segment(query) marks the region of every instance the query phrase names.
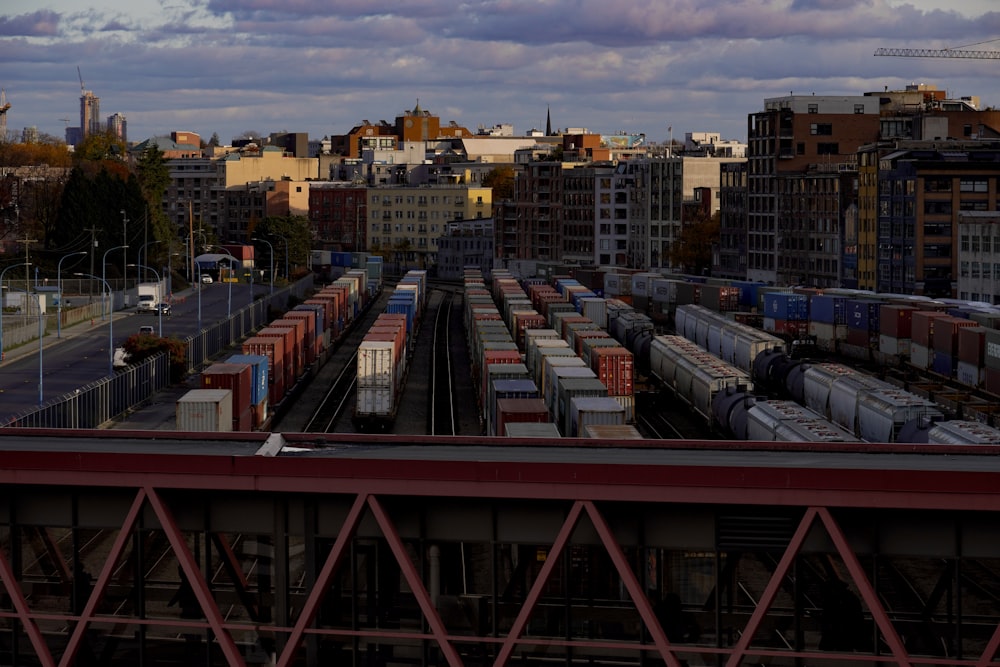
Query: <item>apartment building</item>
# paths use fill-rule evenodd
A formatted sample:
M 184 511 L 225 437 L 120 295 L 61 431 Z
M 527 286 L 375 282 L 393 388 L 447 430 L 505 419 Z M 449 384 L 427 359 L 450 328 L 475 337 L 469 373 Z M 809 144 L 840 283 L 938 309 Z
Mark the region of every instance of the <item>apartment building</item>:
M 385 186 L 369 188 L 367 192 L 367 221 L 368 251 L 382 253 L 388 262 L 397 263 L 400 268 L 429 268 L 437 265 L 437 240 L 444 232 L 448 224 L 460 220 L 471 220 L 490 217 L 492 210 L 492 189 L 462 184 L 453 185 Z
M 996 211 L 1000 202 L 1000 141 L 942 141 L 920 142 L 895 142 L 893 151 L 884 146 L 867 148 L 878 156 L 876 213 L 877 227 L 874 237 L 874 248 L 860 249 L 862 256 L 874 255 L 875 261 L 874 289 L 880 292 L 916 294 L 937 297 L 952 297 L 958 292 L 960 239 L 959 215 Z M 873 216 L 867 211 L 860 219 L 867 220 Z M 865 199 L 861 204 L 867 207 L 870 203 Z
M 619 191 L 613 197 L 618 209 L 613 213 L 619 220 L 624 213 L 627 223 L 627 266 L 644 270 L 673 269 L 670 259 L 671 248 L 679 239 L 684 225 L 694 213 L 710 217 L 720 210 L 722 173 L 723 166 L 746 163 L 744 158 L 719 158 L 706 156 L 701 157 L 681 156 L 639 159 L 619 165 Z
M 446 224 L 445 234 L 437 239 L 438 256 L 437 269 L 437 276 L 442 279 L 457 280 L 463 277 L 465 269 L 474 268 L 482 272 L 484 276 L 490 276 L 492 272 L 494 252 L 494 230 L 493 217 L 470 220 L 460 220 Z
M 970 211 L 960 212 L 958 216 L 958 226 L 959 242 L 957 258 L 958 267 L 957 298 L 965 300 L 995 304 L 1000 304 L 1000 211 Z
M 363 184 L 339 182 L 312 182 L 309 192 L 309 217 L 315 248 L 345 252 L 357 252 L 367 247 L 367 200 L 366 195 L 367 189 Z
M 718 245 L 713 252 L 713 276 L 737 280 L 745 280 L 747 272 L 747 185 L 748 163 L 744 160 L 720 165 L 719 208 L 720 214 L 719 218 L 720 226 Z
M 309 213 L 309 203 L 310 181 L 276 180 L 267 179 L 255 182 L 232 186 L 225 189 L 225 225 L 219 231 L 225 232 L 219 236 L 226 241 L 248 243 L 257 224 L 267 217 L 285 218 L 290 217 L 307 217 Z
M 856 173 L 856 153 L 859 147 L 874 140 L 879 130 L 879 98 L 870 96 L 790 96 L 765 99 L 765 110 L 748 115 L 747 234 L 747 279 L 778 284 L 835 283 L 843 272 L 840 262 L 845 220 L 855 208 L 843 199 L 842 174 Z M 814 193 L 825 201 L 812 204 L 808 199 Z M 802 248 L 811 248 L 809 257 L 801 257 Z

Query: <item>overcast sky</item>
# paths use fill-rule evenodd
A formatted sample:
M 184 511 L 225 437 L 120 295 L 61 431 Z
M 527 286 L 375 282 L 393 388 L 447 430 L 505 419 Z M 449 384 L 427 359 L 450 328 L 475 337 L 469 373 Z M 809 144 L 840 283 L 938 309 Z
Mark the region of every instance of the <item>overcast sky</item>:
M 79 126 L 80 69 L 85 87 L 100 98 L 101 117 L 125 113 L 132 142 L 182 129 L 197 132 L 206 140 L 216 131 L 224 144 L 245 132 L 306 131 L 311 138 L 344 133 L 363 120 L 388 121 L 415 105 L 471 129 L 509 122 L 518 134 L 544 127 L 548 107 L 554 128 L 581 127 L 597 133 L 645 133 L 651 142 L 693 131 L 717 131 L 727 139 L 745 140 L 747 114 L 763 109 L 763 99 L 789 94 L 846 95 L 900 88 L 913 81 L 932 84 L 954 96 L 978 95 L 983 105 L 1000 106 L 1000 60 L 873 57 L 876 47 L 951 48 L 978 43 L 977 49 L 1000 51 L 1000 2 L 996 0 L 552 0 L 392 0 L 91 0 L 84 9 L 78 0 L 5 0 L 0 9 L 0 84 L 10 105 L 8 131 L 30 126 L 62 138 L 65 126 Z

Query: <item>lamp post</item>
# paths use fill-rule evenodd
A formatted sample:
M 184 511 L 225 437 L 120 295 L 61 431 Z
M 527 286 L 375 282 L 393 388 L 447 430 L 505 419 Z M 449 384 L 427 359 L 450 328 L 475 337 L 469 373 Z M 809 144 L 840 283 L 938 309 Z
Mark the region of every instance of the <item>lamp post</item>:
M 114 366 L 113 362 L 114 358 L 113 320 L 113 309 L 109 308 L 110 312 L 109 321 L 109 353 L 108 366 L 109 376 L 114 374 Z M 107 289 L 109 300 L 111 297 L 112 291 L 108 282 L 103 278 L 98 277 L 91 274 L 81 273 L 74 273 L 75 276 L 87 277 L 101 281 Z
M 288 239 L 282 235 L 274 233 L 274 235 L 282 240 L 284 248 L 284 267 L 286 283 L 290 281 L 289 271 L 288 248 Z
M 269 271 L 270 279 L 270 296 L 273 296 L 274 282 L 274 249 L 272 244 L 268 241 L 258 237 L 256 237 L 251 240 L 259 241 L 268 244 L 270 251 L 270 267 Z
M 61 265 L 64 260 L 70 257 L 81 255 L 86 255 L 87 251 L 80 251 L 63 256 L 59 261 L 57 265 L 57 289 L 59 296 L 59 300 L 57 308 L 57 338 L 61 338 L 61 312 L 64 299 L 61 284 Z
M 139 264 L 131 264 L 128 266 L 133 266 L 139 269 L 145 269 L 154 273 L 158 284 L 162 285 L 159 273 L 150 267 Z M 162 329 L 162 303 L 158 303 L 157 305 L 158 321 L 159 335 L 162 339 L 163 334 Z
M 124 248 L 128 248 L 127 241 L 127 228 L 128 218 L 125 210 L 121 208 L 120 212 L 122 216 L 123 224 L 123 241 L 122 243 Z M 123 257 L 123 294 L 126 289 L 127 283 L 126 279 L 127 273 L 126 269 L 127 259 L 127 252 Z
M 137 259 L 136 267 L 148 266 L 148 246 L 160 243 L 160 240 L 156 240 L 145 243 L 140 250 Z M 140 272 L 137 269 L 137 281 L 141 282 Z
M 3 338 L 3 320 L 2 316 L 3 310 L 3 300 L 2 296 L 3 276 L 9 270 L 21 266 L 29 266 L 28 262 L 19 263 L 11 265 L 0 271 L 0 361 L 2 361 L 4 357 Z
M 129 245 L 123 245 L 110 248 L 102 255 L 102 272 L 101 279 L 109 286 L 106 280 L 106 257 L 111 252 L 118 249 L 127 249 Z M 126 274 L 126 268 L 124 264 L 127 262 L 127 253 L 123 253 L 126 257 L 125 261 L 123 264 L 123 281 Z M 113 312 L 113 303 L 108 303 L 108 310 Z M 102 309 L 102 320 L 105 314 L 103 307 Z M 110 289 L 109 291 L 109 297 L 111 297 Z M 109 299 L 110 302 L 113 299 Z
M 227 281 L 228 288 L 227 305 L 227 319 L 231 319 L 231 308 L 232 286 L 232 266 L 231 264 Z M 216 250 L 221 250 L 230 256 L 235 263 L 236 259 L 235 256 L 225 248 L 220 246 L 215 246 Z
M 38 402 L 41 407 L 43 401 L 43 349 L 44 327 L 44 322 L 42 310 L 42 295 L 36 292 L 35 296 L 38 304 L 38 338 L 39 342 L 38 355 L 39 368 L 38 377 Z
M 200 263 L 194 261 L 194 266 L 197 271 L 197 283 L 198 305 L 197 307 L 198 311 L 197 324 L 199 335 L 202 330 L 202 289 Z

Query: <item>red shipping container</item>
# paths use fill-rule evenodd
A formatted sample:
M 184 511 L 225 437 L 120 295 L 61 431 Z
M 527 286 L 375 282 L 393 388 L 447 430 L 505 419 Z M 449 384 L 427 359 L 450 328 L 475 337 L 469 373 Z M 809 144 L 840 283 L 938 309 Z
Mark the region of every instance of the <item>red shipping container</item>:
M 808 334 L 808 320 L 786 320 L 765 318 L 764 323 L 764 329 L 770 332 L 787 335 L 796 338 L 803 336 Z
M 610 334 L 603 330 L 599 329 L 593 329 L 595 330 L 576 331 L 574 337 L 575 351 L 578 356 L 583 356 L 584 340 L 596 338 L 611 338 Z
M 592 355 L 592 369 L 607 388 L 609 396 L 630 396 L 634 394 L 634 358 L 631 352 L 623 347 L 606 347 L 604 348 L 594 348 Z
M 975 365 L 981 368 L 985 363 L 985 338 L 986 328 L 981 326 L 974 326 L 960 328 L 958 334 L 958 357 L 960 361 L 964 361 Z
M 569 342 L 570 331 L 567 325 L 571 323 L 593 323 L 591 319 L 582 315 L 569 315 L 565 317 L 562 317 L 560 321 L 561 331 L 559 332 L 561 337 Z
M 303 374 L 306 366 L 306 350 L 307 342 L 305 322 L 300 319 L 288 318 L 283 317 L 269 323 L 268 327 L 293 327 L 295 331 L 294 348 L 293 353 L 295 357 L 296 367 L 296 376 Z
M 287 311 L 282 319 L 289 319 L 302 320 L 305 325 L 306 359 L 306 363 L 311 365 L 321 353 L 321 349 L 315 329 L 316 321 L 314 314 L 305 311 Z
M 245 431 L 250 430 L 251 419 L 250 414 L 253 374 L 252 368 L 249 364 L 229 363 L 214 363 L 200 373 L 201 389 L 229 389 L 232 393 L 233 431 Z M 246 427 L 241 423 L 242 419 L 246 419 Z
M 958 333 L 960 329 L 979 326 L 977 322 L 968 319 L 949 316 L 934 319 L 933 329 L 932 349 L 952 357 L 956 357 L 958 348 Z
M 917 309 L 912 306 L 893 304 L 882 304 L 880 308 L 879 319 L 880 334 L 895 338 L 902 338 L 907 339 L 911 338 L 912 324 L 912 315 Z
M 912 313 L 911 331 L 912 335 L 912 341 L 917 344 L 931 349 L 932 345 L 934 326 L 934 321 L 939 318 L 947 316 L 946 314 L 937 311 L 919 310 Z
M 535 311 L 520 313 L 515 314 L 515 341 L 520 349 L 524 349 L 524 339 L 526 330 L 547 328 L 547 322 L 545 317 Z
M 867 348 L 872 347 L 872 334 L 867 330 L 848 328 L 847 331 L 846 342 L 850 345 L 858 347 Z
M 985 388 L 987 392 L 995 395 L 1000 396 L 1000 369 L 987 367 L 985 369 Z
M 281 353 L 284 386 L 287 392 L 295 384 L 296 372 L 294 357 L 294 345 L 295 329 L 288 327 L 265 327 L 257 332 L 257 337 L 271 337 L 280 338 L 283 342 Z
M 254 336 L 242 341 L 242 352 L 246 354 L 254 354 L 268 357 L 268 374 L 269 382 L 268 401 L 271 406 L 276 406 L 283 398 L 285 393 L 284 346 L 284 338 L 273 336 Z
M 506 398 L 497 400 L 497 419 L 496 432 L 498 436 L 506 436 L 506 425 L 512 423 L 546 423 L 551 421 L 544 399 L 538 398 Z

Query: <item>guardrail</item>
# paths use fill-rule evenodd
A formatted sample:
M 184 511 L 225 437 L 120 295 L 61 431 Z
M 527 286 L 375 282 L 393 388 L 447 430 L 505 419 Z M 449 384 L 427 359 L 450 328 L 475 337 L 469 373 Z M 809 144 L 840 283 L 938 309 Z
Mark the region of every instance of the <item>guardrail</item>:
M 130 366 L 111 376 L 107 376 L 38 407 L 13 416 L 3 427 L 82 429 L 100 428 L 129 411 L 137 408 L 171 384 L 168 355 L 160 353 Z M 313 280 L 311 275 L 294 284 L 260 296 L 254 302 L 232 314 L 229 318 L 203 329 L 187 339 L 187 373 L 197 372 L 251 333 L 267 324 L 271 309 L 285 311 L 292 299 L 302 299 L 313 286 Z M 99 317 L 100 303 L 97 307 Z

